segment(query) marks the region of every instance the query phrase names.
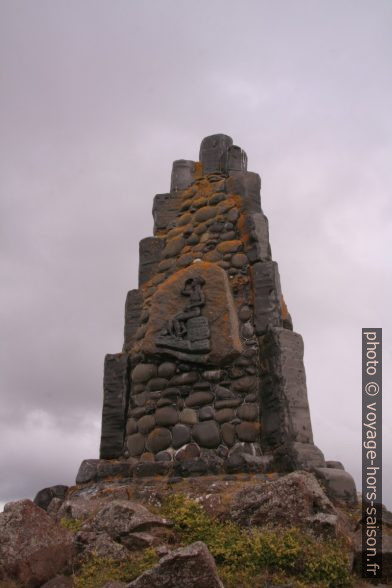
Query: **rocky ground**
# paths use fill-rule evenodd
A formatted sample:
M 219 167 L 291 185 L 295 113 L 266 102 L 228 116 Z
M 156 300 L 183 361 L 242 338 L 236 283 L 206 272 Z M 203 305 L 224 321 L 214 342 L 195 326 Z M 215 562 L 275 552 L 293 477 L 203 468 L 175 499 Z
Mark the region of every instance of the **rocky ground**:
M 229 588 L 254 587 L 369 586 L 356 575 L 361 567 L 360 506 L 328 497 L 320 481 L 308 472 L 295 472 L 290 474 L 242 474 L 171 479 L 158 477 L 129 480 L 115 478 L 70 487 L 56 486 L 39 492 L 34 501 L 25 500 L 9 503 L 0 516 L 0 587 L 104 588 Z M 383 513 L 384 541 L 384 585 L 392 583 L 391 543 L 392 515 L 386 509 Z

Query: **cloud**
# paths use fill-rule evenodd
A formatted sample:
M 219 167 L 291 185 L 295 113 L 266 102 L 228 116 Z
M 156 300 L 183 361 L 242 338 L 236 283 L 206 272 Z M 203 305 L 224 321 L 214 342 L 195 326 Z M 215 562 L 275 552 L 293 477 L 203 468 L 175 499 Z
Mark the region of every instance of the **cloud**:
M 56 484 L 62 484 L 73 485 L 76 476 L 75 459 L 83 460 L 86 455 L 97 458 L 100 432 L 100 423 L 97 415 L 85 413 L 74 415 L 72 419 L 64 418 L 59 414 L 57 419 L 40 409 L 35 409 L 25 415 L 21 415 L 19 421 L 14 420 L 7 425 L 7 421 L 3 420 L 0 436 L 0 442 L 2 449 L 2 462 L 3 472 L 9 473 L 2 476 L 0 484 L 0 494 L 4 502 L 17 498 L 33 498 L 36 492 L 44 487 Z

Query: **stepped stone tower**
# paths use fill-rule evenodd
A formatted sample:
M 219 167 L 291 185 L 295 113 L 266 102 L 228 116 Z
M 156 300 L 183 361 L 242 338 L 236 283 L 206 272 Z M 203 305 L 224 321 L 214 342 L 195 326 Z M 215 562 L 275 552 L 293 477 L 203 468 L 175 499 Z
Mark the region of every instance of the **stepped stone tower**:
M 140 244 L 139 288 L 128 292 L 125 308 L 124 344 L 122 352 L 105 356 L 104 394 L 100 460 L 116 460 L 140 475 L 162 474 L 179 475 L 244 471 L 286 471 L 326 467 L 323 455 L 313 442 L 303 359 L 303 340 L 295 331 L 282 294 L 277 262 L 272 261 L 267 219 L 261 208 L 259 174 L 247 171 L 247 156 L 226 134 L 207 136 L 201 143 L 199 161 L 178 160 L 173 163 L 170 192 L 156 195 L 153 202 L 154 236 L 143 239 Z

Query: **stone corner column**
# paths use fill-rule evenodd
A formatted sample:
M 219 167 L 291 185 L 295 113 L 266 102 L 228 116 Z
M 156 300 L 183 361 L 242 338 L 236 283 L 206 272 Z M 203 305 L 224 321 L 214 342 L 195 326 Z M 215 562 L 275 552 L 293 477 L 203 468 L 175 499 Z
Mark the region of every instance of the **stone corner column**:
M 122 456 L 126 421 L 126 415 L 129 397 L 128 370 L 128 354 L 124 353 L 106 354 L 104 365 L 103 400 L 102 423 L 100 450 L 100 459 L 114 459 Z
M 216 134 L 205 137 L 202 141 L 200 147 L 199 160 L 203 167 L 203 173 L 206 175 L 216 172 L 217 173 L 227 173 L 229 156 L 229 148 L 233 145 L 233 141 L 230 136 L 223 134 Z
M 235 172 L 247 172 L 247 165 L 248 161 L 246 152 L 240 147 L 236 145 L 232 145 L 228 150 L 228 157 L 227 168 L 229 175 Z
M 174 221 L 175 221 L 182 198 L 181 190 L 172 192 L 159 194 L 155 195 L 153 202 L 153 206 L 152 213 L 154 221 L 154 235 L 164 234 Z
M 304 347 L 302 338 L 299 334 L 280 327 L 269 327 L 264 335 L 262 343 L 264 354 L 268 361 L 269 369 L 268 375 L 263 379 L 261 392 L 263 407 L 263 431 L 266 438 L 272 446 L 277 446 L 288 441 L 306 443 L 312 443 L 313 439 L 306 385 L 306 379 L 303 358 Z
M 170 191 L 173 192 L 183 190 L 191 185 L 194 179 L 196 168 L 196 162 L 194 161 L 181 159 L 173 162 L 171 177 L 171 184 Z
M 125 308 L 124 337 L 123 352 L 128 353 L 130 352 L 136 339 L 136 332 L 140 325 L 143 303 L 143 297 L 141 291 L 138 289 L 133 289 L 128 292 L 126 297 Z
M 303 360 L 304 347 L 301 335 L 287 329 L 278 327 L 270 327 L 261 339 L 262 352 L 266 360 L 266 369 L 261 382 L 262 423 L 264 445 L 268 449 L 274 451 L 276 460 L 280 463 L 283 469 L 311 469 L 315 467 L 322 467 L 325 462 L 322 452 L 313 443 L 313 438 L 307 393 L 305 372 Z
M 254 172 L 244 171 L 238 171 L 232 170 L 227 179 L 227 191 L 242 196 L 244 203 L 245 211 L 248 213 L 258 213 L 262 212 L 261 201 L 261 179 L 260 175 Z
M 255 330 L 257 335 L 262 335 L 271 327 L 282 327 L 282 308 L 281 301 L 282 297 L 278 267 L 277 263 L 271 260 L 260 262 L 254 263 L 251 267 L 251 272 L 253 284 L 254 312 L 254 318 Z
M 156 272 L 158 263 L 161 261 L 161 254 L 165 245 L 164 239 L 157 237 L 146 237 L 139 242 L 139 287 L 152 278 Z

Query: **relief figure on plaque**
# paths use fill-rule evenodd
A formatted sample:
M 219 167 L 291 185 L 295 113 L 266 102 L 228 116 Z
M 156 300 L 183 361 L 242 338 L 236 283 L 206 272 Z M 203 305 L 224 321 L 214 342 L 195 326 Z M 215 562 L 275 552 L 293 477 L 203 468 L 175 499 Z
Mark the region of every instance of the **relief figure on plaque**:
M 209 340 L 210 336 L 208 321 L 206 317 L 201 316 L 201 308 L 206 304 L 205 296 L 202 290 L 205 280 L 200 275 L 186 280 L 183 288 L 180 293 L 190 299 L 182 311 L 173 317 L 168 319 L 166 326 L 162 329 L 156 340 L 156 346 L 191 352 L 207 352 L 211 349 Z

